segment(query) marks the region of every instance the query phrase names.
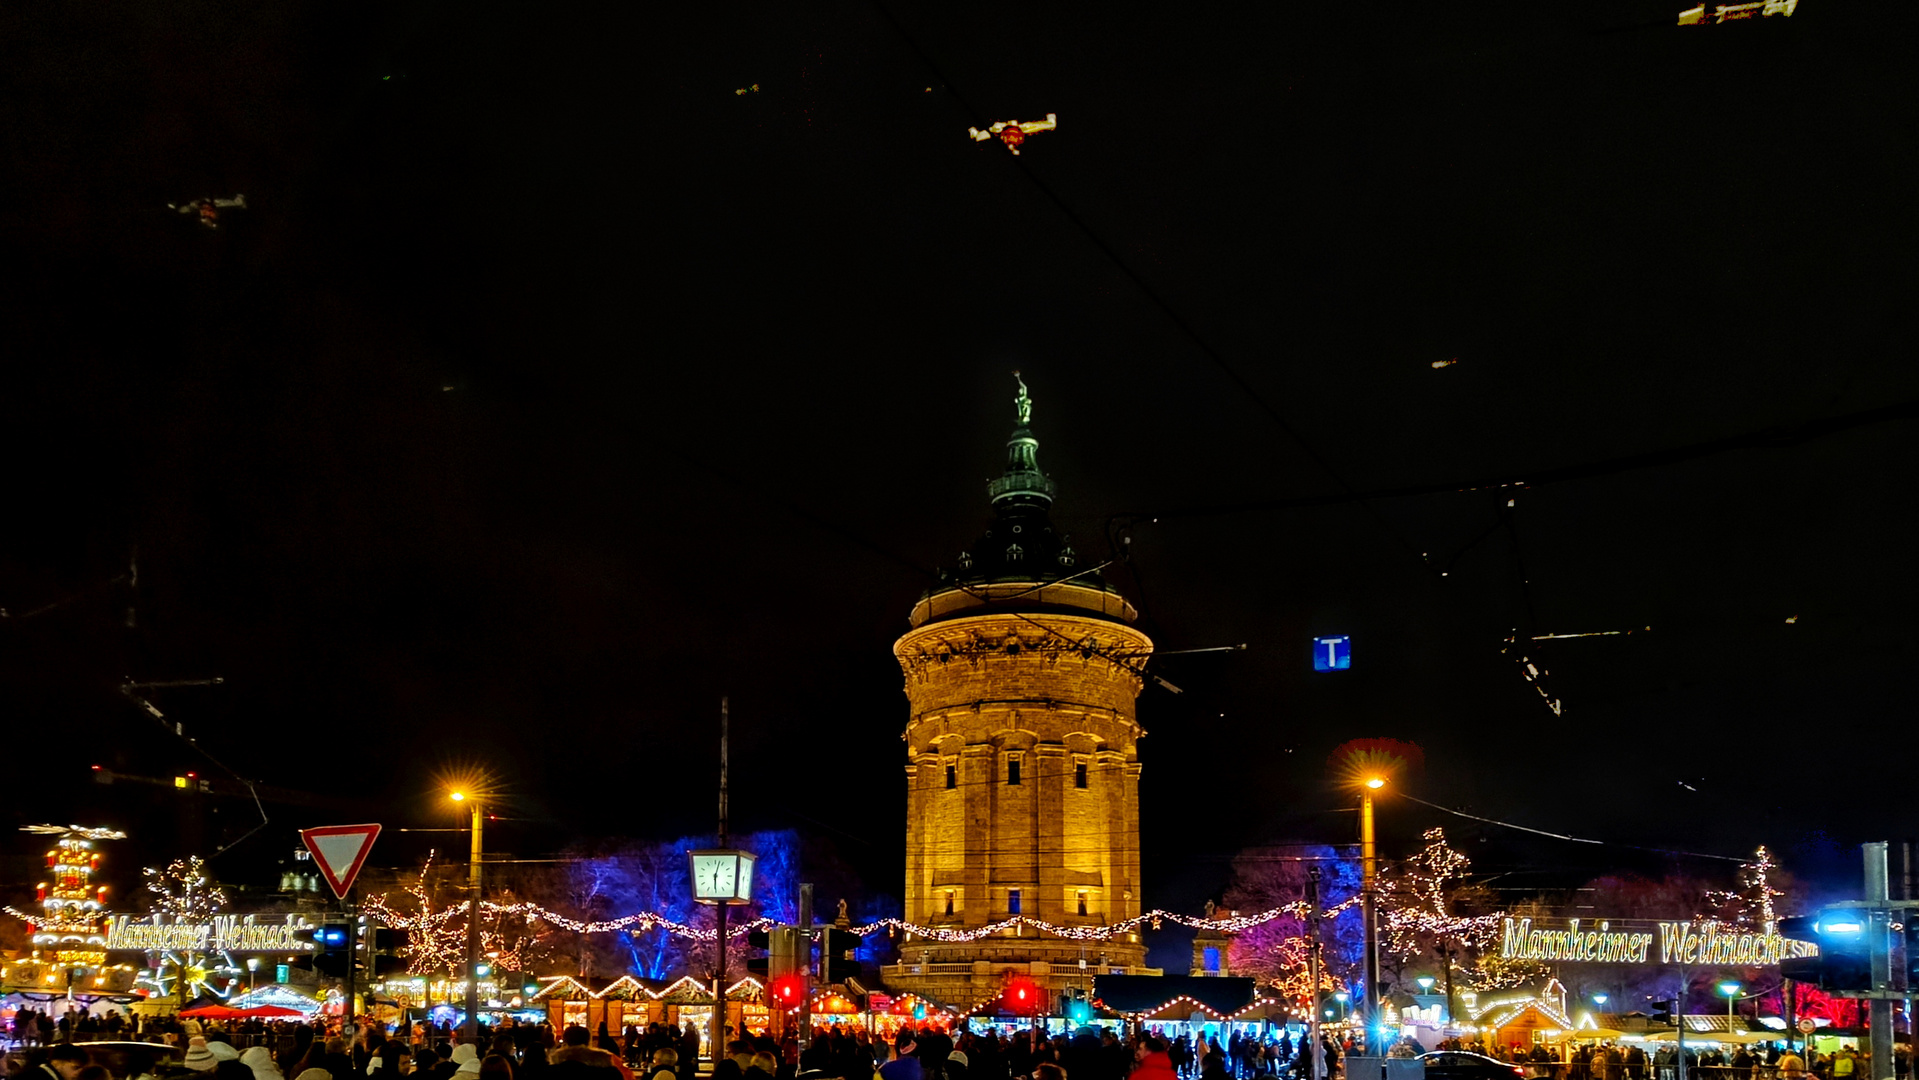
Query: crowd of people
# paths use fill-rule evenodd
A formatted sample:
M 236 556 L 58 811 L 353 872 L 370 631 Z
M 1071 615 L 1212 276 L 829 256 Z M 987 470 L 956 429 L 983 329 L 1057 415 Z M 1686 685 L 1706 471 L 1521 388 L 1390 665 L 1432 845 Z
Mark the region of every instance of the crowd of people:
M 703 1042 L 698 1028 L 658 1024 L 592 1032 L 574 1025 L 556 1034 L 551 1024 L 505 1021 L 497 1027 L 480 1026 L 478 1041 L 461 1042 L 447 1025 L 424 1022 L 395 1029 L 364 1022 L 351 1040 L 338 1025 L 249 1021 L 230 1027 L 178 1019 L 136 1024 L 117 1014 L 59 1022 L 25 1009 L 10 1024 L 14 1050 L 6 1054 L 0 1080 L 402 1080 L 694 1080 Z M 1084 1028 L 1072 1035 L 1021 1030 L 951 1033 L 908 1025 L 890 1039 L 876 1038 L 860 1027 L 819 1027 L 803 1049 L 793 1034 L 783 1041 L 752 1032 L 730 1041 L 712 1071 L 712 1080 L 1261 1080 L 1303 1080 L 1310 1076 L 1308 1040 L 1281 1030 L 1261 1037 L 1239 1031 L 1219 1039 L 1146 1028 L 1126 1037 L 1111 1029 Z M 1436 1049 L 1467 1051 L 1525 1067 L 1528 1076 L 1557 1080 L 1676 1080 L 1677 1048 L 1590 1042 L 1559 1051 L 1447 1039 Z M 1851 1049 L 1803 1058 L 1774 1044 L 1687 1052 L 1687 1064 L 1701 1080 L 1872 1080 L 1868 1056 Z M 156 1052 L 115 1077 L 91 1059 L 88 1040 L 117 1038 L 154 1041 Z M 1323 1044 L 1324 1080 L 1339 1080 L 1345 1058 L 1359 1049 L 1327 1038 Z M 1408 1038 L 1390 1048 L 1390 1056 L 1415 1057 L 1426 1049 Z M 1895 1050 L 1895 1076 L 1910 1077 L 1909 1047 Z

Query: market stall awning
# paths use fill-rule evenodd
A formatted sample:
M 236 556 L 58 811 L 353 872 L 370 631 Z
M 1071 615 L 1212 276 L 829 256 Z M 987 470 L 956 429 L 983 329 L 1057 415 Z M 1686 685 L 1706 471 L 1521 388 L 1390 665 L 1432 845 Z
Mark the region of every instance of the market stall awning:
M 1114 975 L 1099 975 L 1094 977 L 1094 999 L 1103 1007 L 1118 1013 L 1140 1015 L 1156 1012 L 1170 1006 L 1185 1004 L 1220 1015 L 1237 1013 L 1252 1003 L 1256 984 L 1252 978 L 1234 977 Z
M 238 1009 L 222 1004 L 209 1004 L 181 1010 L 179 1015 L 183 1017 L 202 1019 L 235 1019 L 255 1015 L 247 1010 Z

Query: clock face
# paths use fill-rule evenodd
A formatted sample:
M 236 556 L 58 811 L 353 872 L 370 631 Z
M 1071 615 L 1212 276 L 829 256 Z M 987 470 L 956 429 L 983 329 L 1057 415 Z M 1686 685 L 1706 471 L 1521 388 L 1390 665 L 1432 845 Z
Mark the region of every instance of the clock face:
M 702 898 L 718 898 L 729 897 L 734 894 L 736 871 L 734 858 L 726 855 L 695 855 L 693 861 L 695 895 Z
M 752 877 L 753 856 L 748 853 L 732 851 L 690 852 L 693 890 L 695 898 L 704 901 L 743 901 L 750 896 Z

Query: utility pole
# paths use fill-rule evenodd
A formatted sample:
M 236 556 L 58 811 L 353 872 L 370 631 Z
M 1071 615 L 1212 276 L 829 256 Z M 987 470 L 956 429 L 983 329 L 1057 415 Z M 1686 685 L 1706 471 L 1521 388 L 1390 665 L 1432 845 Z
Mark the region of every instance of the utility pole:
M 1322 1080 L 1324 1074 L 1320 1028 L 1320 949 L 1319 922 L 1320 914 L 1319 889 L 1320 867 L 1314 866 L 1310 868 L 1307 888 L 1308 958 L 1310 988 L 1309 994 L 1308 1036 L 1311 1046 L 1310 1069 L 1309 1080 Z
M 1886 906 L 1891 901 L 1888 868 L 1888 842 L 1863 843 L 1865 900 L 1880 906 L 1867 910 L 1866 931 L 1869 936 L 1871 984 L 1874 997 L 1869 1000 L 1870 1080 L 1889 1080 L 1893 1075 L 1893 1002 L 1888 994 L 1891 989 L 1890 950 L 1890 913 Z
M 1681 984 L 1673 1012 L 1676 1029 L 1676 1080 L 1686 1080 L 1688 1075 L 1685 1042 L 1685 1031 L 1686 1027 L 1685 1014 L 1687 994 L 1690 988 L 1691 974 L 1690 968 L 1681 966 Z

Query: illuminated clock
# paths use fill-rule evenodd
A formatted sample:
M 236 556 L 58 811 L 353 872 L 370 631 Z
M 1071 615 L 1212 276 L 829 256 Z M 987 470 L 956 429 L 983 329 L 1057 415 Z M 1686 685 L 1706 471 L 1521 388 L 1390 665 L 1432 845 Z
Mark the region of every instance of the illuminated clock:
M 754 860 L 753 853 L 737 850 L 701 850 L 689 852 L 689 867 L 695 901 L 709 904 L 744 904 L 750 902 Z

